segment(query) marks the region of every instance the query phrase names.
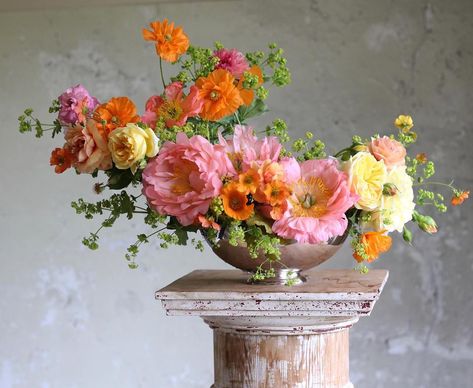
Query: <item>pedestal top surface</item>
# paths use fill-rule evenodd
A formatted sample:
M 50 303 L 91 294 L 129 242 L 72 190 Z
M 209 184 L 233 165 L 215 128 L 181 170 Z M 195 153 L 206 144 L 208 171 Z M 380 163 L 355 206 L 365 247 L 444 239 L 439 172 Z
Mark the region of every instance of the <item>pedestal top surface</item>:
M 357 300 L 374 298 L 379 295 L 388 277 L 388 270 L 370 270 L 366 275 L 353 270 L 341 269 L 329 269 L 327 270 L 314 270 L 303 273 L 307 278 L 307 282 L 294 286 L 255 284 L 247 284 L 248 274 L 238 270 L 196 270 L 176 280 L 156 293 L 156 299 L 217 299 L 222 300 L 243 299 L 276 299 L 280 300 L 309 299 L 344 299 Z

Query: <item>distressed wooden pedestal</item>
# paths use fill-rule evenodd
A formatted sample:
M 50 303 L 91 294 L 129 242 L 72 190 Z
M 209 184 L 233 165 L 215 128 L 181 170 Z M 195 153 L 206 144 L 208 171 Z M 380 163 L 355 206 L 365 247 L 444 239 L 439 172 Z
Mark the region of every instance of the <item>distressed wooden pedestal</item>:
M 248 275 L 238 270 L 199 270 L 182 277 L 156 293 L 156 298 L 161 300 L 168 315 L 199 315 L 214 330 L 214 388 L 297 388 L 346 388 L 353 387 L 349 379 L 349 328 L 358 321 L 358 316 L 369 315 L 388 277 L 388 272 L 384 270 L 372 270 L 367 274 L 361 274 L 352 270 L 315 270 L 307 272 L 307 282 L 299 286 L 254 285 L 245 283 Z

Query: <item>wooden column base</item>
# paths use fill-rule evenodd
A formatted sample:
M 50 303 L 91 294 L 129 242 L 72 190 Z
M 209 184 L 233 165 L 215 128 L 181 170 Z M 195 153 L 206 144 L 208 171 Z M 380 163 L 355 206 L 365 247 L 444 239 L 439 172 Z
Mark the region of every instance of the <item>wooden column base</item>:
M 287 323 L 279 318 L 265 318 L 263 327 L 261 320 L 249 317 L 234 319 L 210 317 L 204 320 L 214 329 L 214 388 L 294 388 L 352 388 L 349 378 L 349 327 L 358 319 L 345 317 L 319 319 L 296 318 L 292 317 L 291 322 L 301 325 L 282 326 Z

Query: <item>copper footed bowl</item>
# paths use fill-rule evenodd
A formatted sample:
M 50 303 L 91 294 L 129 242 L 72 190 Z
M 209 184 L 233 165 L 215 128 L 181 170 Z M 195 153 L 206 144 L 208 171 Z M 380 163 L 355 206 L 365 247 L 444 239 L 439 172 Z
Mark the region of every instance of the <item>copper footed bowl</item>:
M 348 235 L 348 227 L 343 235 L 330 239 L 326 244 L 309 244 L 292 241 L 280 246 L 281 256 L 281 260 L 269 262 L 262 254 L 254 259 L 250 257 L 248 250 L 245 245 L 234 246 L 230 245 L 227 239 L 223 238 L 219 240 L 219 247 L 213 247 L 209 244 L 216 255 L 228 264 L 249 273 L 254 273 L 260 264 L 264 269 L 274 268 L 276 277 L 256 282 L 266 284 L 290 284 L 292 285 L 304 283 L 306 279 L 300 272 L 316 267 L 332 257 L 341 247 Z

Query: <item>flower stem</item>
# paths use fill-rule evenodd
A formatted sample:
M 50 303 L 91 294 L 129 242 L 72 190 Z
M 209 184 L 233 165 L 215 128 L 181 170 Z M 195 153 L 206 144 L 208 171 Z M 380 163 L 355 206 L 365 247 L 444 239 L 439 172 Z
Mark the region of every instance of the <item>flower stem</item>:
M 455 191 L 455 189 L 453 186 L 453 181 L 452 181 L 448 184 L 441 182 L 436 182 L 434 181 L 432 182 L 419 183 L 412 185 L 414 186 L 418 186 L 435 185 L 444 186 L 449 188 L 453 191 Z
M 164 78 L 163 72 L 162 61 L 161 56 L 159 59 L 160 70 L 160 74 L 163 86 L 163 88 L 166 88 L 166 84 Z

